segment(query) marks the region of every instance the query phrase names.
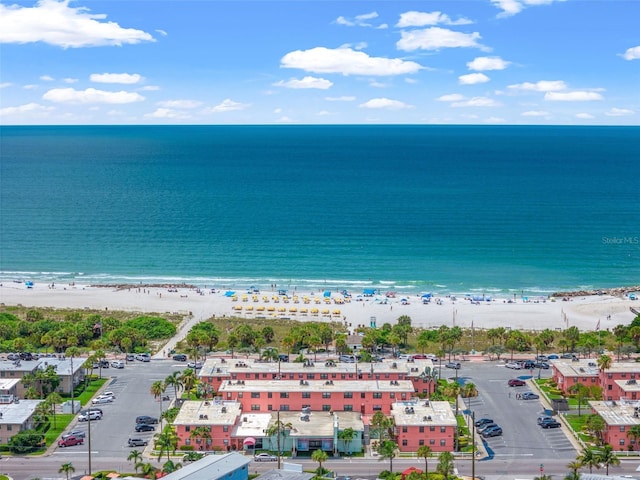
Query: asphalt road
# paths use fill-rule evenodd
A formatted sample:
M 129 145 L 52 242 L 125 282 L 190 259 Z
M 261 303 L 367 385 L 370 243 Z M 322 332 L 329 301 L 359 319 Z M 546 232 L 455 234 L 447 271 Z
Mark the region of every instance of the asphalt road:
M 510 370 L 493 362 L 470 363 L 464 362 L 458 373 L 460 380 L 474 383 L 480 392 L 479 396 L 459 404 L 460 411 L 475 412 L 476 418 L 487 416 L 493 418 L 504 430 L 503 436 L 487 439 L 486 444 L 490 455 L 487 459 L 475 462 L 475 474 L 491 480 L 522 478 L 527 479 L 540 475 L 540 463 L 544 473 L 561 478 L 568 473 L 566 464 L 575 459 L 577 453 L 561 429 L 544 430 L 537 426 L 536 419 L 543 406 L 538 400 L 517 400 L 515 393 L 531 390 L 527 387 L 507 387 L 509 378 L 530 378 L 531 372 Z M 171 372 L 185 369 L 187 364 L 166 359 L 153 359 L 150 363 L 131 362 L 122 370 L 111 369 L 103 371 L 103 376 L 112 377 L 103 389 L 115 392 L 116 399 L 113 403 L 100 405 L 104 412 L 103 420 L 91 422 L 91 452 L 92 470 L 115 469 L 120 472 L 133 472 L 133 465 L 126 459 L 132 448 L 127 447 L 127 439 L 134 436 L 151 440 L 154 432 L 134 433 L 135 417 L 139 415 L 159 416 L 161 405 L 149 391 L 155 380 L 164 380 Z M 8 474 L 16 480 L 65 478 L 57 472 L 61 464 L 68 462 L 73 463 L 78 477 L 88 472 L 89 449 L 88 440 L 81 446 L 52 449 L 49 454 L 39 457 L 7 457 L 0 459 L 0 472 Z M 354 478 L 374 478 L 381 471 L 389 468 L 389 462 L 371 458 L 343 459 L 329 459 L 324 465 L 339 475 Z M 621 467 L 612 467 L 611 474 L 635 474 L 640 460 L 623 460 Z M 395 472 L 412 465 L 423 469 L 424 459 L 395 458 L 393 462 Z M 466 459 L 455 462 L 459 474 L 471 475 L 472 461 Z M 276 463 L 267 462 L 261 463 L 251 462 L 250 472 L 261 472 L 274 468 Z M 306 471 L 315 469 L 317 464 L 308 459 L 294 459 L 294 463 L 302 463 Z M 443 376 L 454 377 L 455 371 L 442 367 Z M 86 422 L 68 427 L 89 430 Z M 429 470 L 435 470 L 437 459 L 430 459 Z M 174 398 L 173 388 L 165 392 Z M 163 411 L 168 407 L 168 402 L 162 402 Z M 149 459 L 153 464 L 162 465 L 154 459 Z M 551 371 L 542 371 L 543 376 L 548 376 Z

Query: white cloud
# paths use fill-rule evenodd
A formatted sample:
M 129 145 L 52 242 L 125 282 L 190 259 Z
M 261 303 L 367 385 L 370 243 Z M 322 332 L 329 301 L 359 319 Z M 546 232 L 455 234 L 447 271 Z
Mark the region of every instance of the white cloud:
M 31 103 L 22 105 L 14 107 L 7 107 L 0 109 L 0 116 L 21 114 L 28 113 L 40 113 L 47 112 L 53 110 L 53 107 L 47 107 L 33 102 Z
M 310 76 L 306 76 L 300 80 L 293 78 L 287 81 L 280 81 L 273 84 L 273 86 L 277 86 L 282 87 L 293 89 L 321 89 L 325 90 L 330 88 L 333 84 L 331 81 L 321 78 L 314 77 Z
M 26 90 L 33 90 L 38 88 L 38 85 L 32 84 L 26 84 L 28 85 L 24 85 L 22 88 Z
M 316 47 L 309 50 L 299 50 L 288 53 L 281 59 L 281 68 L 295 68 L 316 73 L 338 73 L 344 75 L 358 75 L 387 76 L 416 73 L 424 68 L 417 63 L 400 59 L 391 59 L 380 57 L 372 57 L 361 51 L 357 51 L 347 48 L 330 49 L 323 47 Z
M 42 75 L 41 77 L 40 75 L 40 80 L 50 82 L 55 80 L 54 78 L 48 75 Z
M 4 82 L 0 83 L 0 89 L 7 88 L 13 85 L 11 82 Z
M 165 119 L 187 119 L 192 116 L 184 112 L 166 108 L 158 108 L 153 112 L 145 115 L 145 117 Z
M 159 91 L 161 87 L 152 85 L 147 85 L 142 87 L 138 90 L 143 91 Z
M 156 29 L 154 30 L 163 36 L 167 36 L 169 34 L 164 30 L 160 29 Z
M 108 117 L 109 116 L 122 116 L 126 115 L 126 112 L 121 110 L 111 110 L 107 112 Z
M 627 116 L 634 115 L 635 113 L 636 112 L 630 109 L 625 109 L 613 107 L 609 111 L 605 113 L 605 115 L 610 116 Z
M 340 25 L 352 27 L 355 26 L 364 27 L 383 28 L 387 28 L 387 24 L 381 24 L 376 26 L 369 22 L 369 20 L 373 20 L 379 17 L 378 12 L 370 12 L 370 13 L 358 15 L 353 18 L 354 19 L 349 19 L 343 16 L 338 17 L 335 22 Z
M 500 104 L 493 99 L 486 97 L 474 97 L 470 99 L 465 101 L 454 102 L 450 105 L 453 107 L 491 107 L 500 106 Z
M 384 98 L 375 98 L 370 100 L 359 105 L 360 108 L 379 109 L 399 110 L 401 109 L 414 108 L 413 106 L 405 103 L 401 101 Z
M 325 97 L 325 100 L 329 101 L 333 101 L 348 102 L 355 101 L 356 97 L 354 96 L 342 96 L 340 97 Z
M 587 113 L 579 113 L 575 115 L 576 118 L 581 119 L 593 119 L 595 118 L 594 115 Z
M 602 100 L 603 98 L 601 94 L 596 92 L 590 91 L 574 91 L 572 92 L 549 92 L 545 93 L 544 99 L 551 101 L 587 101 Z
M 333 115 L 335 114 L 331 112 L 326 110 L 322 110 L 317 113 L 318 116 L 328 116 Z
M 234 101 L 230 99 L 225 99 L 219 104 L 206 110 L 210 113 L 219 113 L 223 112 L 243 110 L 249 107 L 249 104 L 244 104 Z
M 200 101 L 190 100 L 169 100 L 165 101 L 156 102 L 158 106 L 171 109 L 190 109 L 199 107 L 202 103 Z
M 488 76 L 482 73 L 474 73 L 470 74 L 462 75 L 458 77 L 459 83 L 462 85 L 470 85 L 489 82 L 490 78 Z
M 498 14 L 498 17 L 506 17 L 515 15 L 519 13 L 527 7 L 541 5 L 547 5 L 552 3 L 555 1 L 565 1 L 563 0 L 491 0 L 492 3 L 498 8 L 502 10 L 502 12 Z
M 128 84 L 135 84 L 140 82 L 144 78 L 138 74 L 133 74 L 123 73 L 119 74 L 115 73 L 105 73 L 101 74 L 90 74 L 90 81 L 97 83 L 105 83 Z
M 623 55 L 624 60 L 633 60 L 640 59 L 640 46 L 637 46 L 627 49 Z
M 409 84 L 415 84 L 419 82 L 416 79 L 412 78 L 405 78 L 404 81 Z
M 72 88 L 59 88 L 50 90 L 43 95 L 43 99 L 55 102 L 64 103 L 73 103 L 84 104 L 95 103 L 118 104 L 123 104 L 137 102 L 145 100 L 145 98 L 139 94 L 134 92 L 121 91 L 115 92 L 99 90 L 92 88 L 88 88 L 84 90 L 76 90 Z
M 106 21 L 106 14 L 91 14 L 86 7 L 69 8 L 70 0 L 39 0 L 34 7 L 25 7 L 17 5 L 6 6 L 0 3 L 0 43 L 26 43 L 41 42 L 65 48 L 69 48 L 122 45 L 127 44 L 134 44 L 144 41 L 155 41 L 151 35 L 143 31 L 130 28 L 124 28 L 112 21 Z
M 508 85 L 508 88 L 512 90 L 532 91 L 541 92 L 548 92 L 564 90 L 568 87 L 567 86 L 564 81 L 539 81 L 535 83 L 526 82 L 519 84 Z
M 396 44 L 397 48 L 404 51 L 425 50 L 438 50 L 442 48 L 478 48 L 482 49 L 486 48 L 477 42 L 481 37 L 478 32 L 468 34 L 438 27 L 433 27 L 422 30 L 401 31 L 401 38 Z
M 430 12 L 408 11 L 409 12 L 402 13 L 396 27 L 400 28 L 415 27 L 421 27 L 429 25 L 436 25 L 440 24 L 453 25 L 464 25 L 473 23 L 470 19 L 462 18 L 453 21 L 449 16 L 438 11 Z
M 504 60 L 499 57 L 478 57 L 466 64 L 469 70 L 481 71 L 498 70 L 504 70 L 511 63 Z
M 69 77 L 63 79 L 63 82 L 69 84 L 77 83 L 78 81 L 78 79 Z
M 522 116 L 529 117 L 540 117 L 549 115 L 549 112 L 543 111 L 528 111 L 521 113 Z
M 463 101 L 465 97 L 463 95 L 459 94 L 449 94 L 438 97 L 436 101 L 446 102 L 458 102 Z

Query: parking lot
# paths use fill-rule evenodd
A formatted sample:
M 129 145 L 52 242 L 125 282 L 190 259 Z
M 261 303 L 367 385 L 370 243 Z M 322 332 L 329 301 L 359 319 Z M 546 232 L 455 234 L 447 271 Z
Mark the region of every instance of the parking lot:
M 563 458 L 569 461 L 575 459 L 576 452 L 572 444 L 566 436 L 562 428 L 544 429 L 537 424 L 537 418 L 543 410 L 543 405 L 539 399 L 524 400 L 520 395 L 526 392 L 537 392 L 530 385 L 531 376 L 545 378 L 550 376 L 550 370 L 514 370 L 504 367 L 504 362 L 464 362 L 458 373 L 460 381 L 473 383 L 477 388 L 480 395 L 465 400 L 465 404 L 459 407 L 467 413 L 474 412 L 476 420 L 484 417 L 493 419 L 503 430 L 503 435 L 484 439 L 489 458 Z M 511 379 L 520 379 L 525 381 L 526 385 L 510 387 L 507 382 Z M 443 376 L 450 377 L 452 372 L 443 372 Z

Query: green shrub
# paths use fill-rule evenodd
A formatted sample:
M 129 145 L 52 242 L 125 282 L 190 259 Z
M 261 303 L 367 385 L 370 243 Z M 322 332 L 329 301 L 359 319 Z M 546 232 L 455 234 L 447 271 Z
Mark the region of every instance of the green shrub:
M 194 446 L 192 445 L 183 445 L 178 448 L 182 451 L 192 451 L 194 450 Z
M 141 316 L 127 322 L 127 326 L 144 333 L 145 338 L 153 340 L 169 338 L 176 334 L 176 326 L 164 318 L 147 316 Z

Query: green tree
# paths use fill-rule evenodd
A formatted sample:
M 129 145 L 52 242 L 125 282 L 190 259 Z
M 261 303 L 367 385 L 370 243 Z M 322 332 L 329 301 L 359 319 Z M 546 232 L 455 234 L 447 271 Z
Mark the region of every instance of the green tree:
M 53 415 L 53 427 L 56 428 L 56 406 L 64 402 L 60 394 L 54 391 L 47 396 L 46 401 L 51 407 L 51 411 Z
M 343 441 L 344 446 L 347 455 L 350 455 L 350 451 L 349 446 L 350 444 L 356 436 L 356 432 L 353 428 L 349 427 L 345 429 L 338 432 L 338 439 Z
M 425 479 L 429 480 L 428 479 L 428 460 L 432 455 L 433 451 L 432 450 L 429 446 L 425 445 L 421 445 L 418 449 L 416 453 L 418 457 L 424 458 L 425 462 Z
M 581 465 L 589 468 L 589 473 L 592 474 L 593 467 L 600 468 L 600 462 L 597 456 L 593 450 L 585 446 L 579 455 L 577 459 Z
M 182 468 L 182 464 L 178 463 L 175 463 L 171 460 L 169 460 L 163 464 L 162 471 L 164 474 L 172 473 L 181 468 Z
M 18 454 L 22 454 L 31 452 L 43 445 L 43 435 L 35 430 L 24 430 L 17 433 L 11 437 L 8 443 L 9 450 L 13 453 Z
M 578 472 L 579 469 L 582 468 L 582 464 L 577 458 L 576 460 L 571 462 L 566 466 L 572 471 L 566 476 L 565 476 L 564 480 L 580 480 L 580 475 Z
M 589 388 L 584 385 L 580 383 L 575 383 L 569 387 L 568 392 L 575 395 L 578 402 L 578 415 L 581 416 L 581 407 L 583 399 L 587 398 L 589 394 Z
M 444 480 L 448 480 L 450 475 L 453 474 L 454 468 L 454 457 L 452 453 L 448 451 L 444 451 L 440 453 L 439 458 L 438 464 L 436 469 L 444 478 Z
M 63 473 L 66 475 L 66 479 L 69 480 L 69 478 L 70 474 L 75 472 L 75 468 L 71 462 L 67 462 L 67 463 L 62 464 L 58 471 L 58 473 Z
M 167 454 L 167 460 L 170 460 L 170 453 L 175 452 L 177 448 L 178 437 L 172 425 L 168 425 L 164 427 L 161 433 L 155 435 L 156 438 L 155 443 L 155 448 L 158 452 L 158 462 L 159 462 L 163 454 Z
M 173 387 L 174 391 L 175 398 L 178 399 L 178 391 L 182 388 L 182 384 L 179 371 L 175 371 L 168 375 L 165 380 L 164 383 L 166 387 Z
M 327 453 L 322 450 L 318 449 L 319 450 L 315 450 L 312 454 L 311 459 L 319 464 L 317 471 L 318 476 L 322 476 L 324 472 L 322 465 L 322 463 L 326 461 L 328 457 Z
M 182 372 L 179 378 L 184 388 L 188 395 L 188 399 L 191 400 L 191 393 L 193 389 L 198 383 L 198 379 L 194 369 L 189 368 Z
M 384 440 L 379 443 L 377 450 L 381 460 L 389 459 L 390 464 L 389 472 L 393 472 L 393 459 L 397 456 L 398 452 L 398 445 L 394 441 L 390 440 Z
M 613 450 L 612 446 L 609 444 L 605 444 L 601 450 L 596 453 L 596 457 L 600 464 L 605 466 L 607 477 L 609 474 L 609 466 L 617 466 L 621 463 L 619 459 Z
M 202 425 L 192 430 L 189 437 L 196 439 L 196 442 L 199 446 L 203 441 L 205 442 L 211 438 L 210 428 L 206 426 Z
M 138 468 L 142 467 L 142 457 L 143 459 L 142 452 L 141 452 L 135 449 L 131 451 L 130 452 L 127 458 L 128 461 L 132 461 L 134 464 L 134 468 L 137 474 Z
M 598 443 L 602 443 L 602 435 L 606 427 L 604 421 L 600 415 L 596 414 L 592 414 L 586 419 L 585 426 L 590 433 L 596 437 Z
M 160 418 L 162 418 L 162 396 L 166 389 L 166 384 L 162 381 L 158 380 L 153 383 L 150 388 L 150 392 L 159 403 L 160 413 Z
M 640 425 L 635 425 L 631 426 L 628 431 L 627 435 L 630 441 L 631 446 L 633 447 L 640 439 Z

